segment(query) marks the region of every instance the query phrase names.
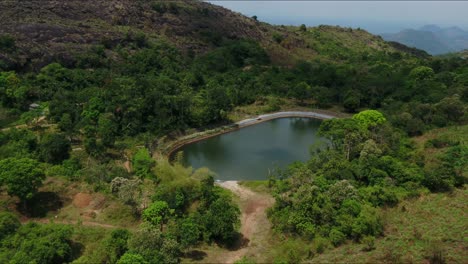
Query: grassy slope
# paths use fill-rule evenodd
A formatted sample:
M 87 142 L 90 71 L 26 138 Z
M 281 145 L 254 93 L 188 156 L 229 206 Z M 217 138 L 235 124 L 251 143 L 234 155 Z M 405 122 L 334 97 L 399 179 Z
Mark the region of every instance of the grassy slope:
M 385 236 L 376 240 L 376 249 L 370 252 L 363 251 L 363 245 L 355 243 L 350 243 L 329 251 L 314 258 L 312 262 L 365 262 L 369 263 L 378 262 L 422 262 L 434 253 L 434 248 L 441 249 L 448 262 L 463 263 L 468 260 L 467 250 L 468 246 L 467 234 L 468 226 L 467 218 L 468 206 L 466 202 L 468 198 L 468 190 L 466 188 L 457 190 L 449 194 L 444 193 L 424 195 L 416 199 L 401 202 L 397 207 L 382 210 L 383 218 L 385 222 Z M 437 138 L 444 138 L 467 145 L 468 133 L 468 125 L 434 129 L 427 132 L 422 136 L 414 138 L 417 148 L 425 158 L 426 169 L 430 170 L 437 162 L 436 156 L 443 153 L 446 148 L 426 147 L 426 141 Z
M 414 200 L 405 201 L 396 207 L 382 211 L 386 223 L 385 236 L 381 238 L 376 239 L 375 244 L 376 249 L 369 252 L 363 251 L 363 244 L 350 243 L 324 253 L 311 260 L 316 263 L 329 262 L 363 262 L 367 263 L 390 262 L 423 262 L 434 253 L 433 247 L 440 249 L 448 262 L 453 263 L 462 263 L 468 261 L 467 246 L 467 235 L 468 225 L 466 221 L 468 208 L 466 202 L 468 198 L 468 189 L 457 190 L 450 194 L 429 194 Z

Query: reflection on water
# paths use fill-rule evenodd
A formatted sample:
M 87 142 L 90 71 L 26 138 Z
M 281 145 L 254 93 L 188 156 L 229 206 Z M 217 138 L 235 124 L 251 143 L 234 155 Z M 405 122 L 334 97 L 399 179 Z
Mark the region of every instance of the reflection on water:
M 316 119 L 304 118 L 280 118 L 248 127 L 226 134 L 221 135 L 187 145 L 181 149 L 184 153 L 184 162 L 194 168 L 207 167 L 217 174 L 217 179 L 224 180 L 259 180 L 266 179 L 268 175 L 268 171 L 278 167 L 284 167 L 293 162 L 299 160 L 304 161 L 308 159 L 309 155 L 309 147 L 321 140 L 316 134 L 321 121 Z

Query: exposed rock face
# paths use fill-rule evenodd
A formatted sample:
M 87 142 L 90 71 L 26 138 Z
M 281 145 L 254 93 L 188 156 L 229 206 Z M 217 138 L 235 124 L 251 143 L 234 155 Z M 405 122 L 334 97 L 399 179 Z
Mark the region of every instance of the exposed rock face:
M 110 51 L 117 46 L 132 45 L 142 39 L 161 40 L 167 41 L 188 54 L 200 54 L 217 47 L 225 40 L 234 39 L 247 39 L 257 41 L 266 49 L 275 64 L 289 65 L 298 60 L 309 59 L 321 53 L 311 42 L 314 36 L 287 27 L 270 25 L 206 2 L 191 0 L 172 1 L 150 0 L 45 0 L 37 1 L 15 0 L 0 0 L 0 68 L 21 70 L 34 68 L 38 69 L 54 61 L 58 61 L 67 66 L 73 65 L 79 56 L 98 44 Z M 380 50 L 382 46 L 389 47 L 389 52 L 401 51 L 406 52 L 404 47 L 386 45 L 383 40 L 364 31 L 359 31 L 337 27 L 322 27 L 317 28 L 316 33 L 324 33 L 344 47 L 354 43 Z M 6 37 L 14 40 L 14 47 L 1 47 Z M 316 41 L 330 41 L 318 34 Z
M 104 44 L 110 47 L 130 41 L 137 33 L 143 33 L 149 37 L 160 38 L 168 40 L 180 48 L 197 52 L 203 52 L 215 47 L 220 38 L 264 40 L 264 35 L 268 30 L 267 25 L 220 7 L 197 1 L 181 1 L 177 2 L 120 0 L 106 1 L 87 0 L 77 1 L 60 0 L 56 1 L 32 1 L 10 0 L 0 2 L 0 35 L 10 35 L 15 39 L 16 53 L 7 57 L 2 51 L 3 59 L 25 63 L 35 59 L 34 63 L 45 64 L 54 59 L 61 59 L 65 61 L 72 60 L 74 54 L 79 53 L 87 49 L 89 45 Z

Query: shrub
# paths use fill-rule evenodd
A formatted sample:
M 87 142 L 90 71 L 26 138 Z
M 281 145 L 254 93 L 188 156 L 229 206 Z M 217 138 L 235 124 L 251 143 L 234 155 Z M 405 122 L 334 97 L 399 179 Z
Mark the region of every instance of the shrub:
M 272 36 L 274 41 L 279 44 L 280 43 L 284 40 L 284 36 L 278 33 L 273 33 L 273 35 Z
M 9 235 L 15 233 L 15 232 L 21 225 L 19 220 L 14 214 L 7 212 L 1 212 L 0 215 L 0 240 Z
M 320 254 L 324 252 L 328 246 L 329 245 L 329 241 L 325 238 L 319 236 L 314 239 L 314 244 L 315 252 L 319 253 Z
M 365 245 L 364 246 L 363 250 L 366 251 L 371 251 L 375 249 L 375 237 L 373 236 L 365 236 L 361 239 L 361 243 Z
M 148 263 L 141 255 L 137 254 L 130 253 L 126 253 L 118 260 L 117 264 L 148 264 Z
M 329 238 L 331 242 L 334 246 L 338 246 L 343 243 L 346 239 L 345 233 L 344 235 L 341 231 L 340 231 L 334 228 L 330 231 Z
M 136 175 L 141 178 L 151 178 L 153 175 L 151 171 L 155 163 L 155 162 L 151 157 L 149 151 L 145 148 L 140 148 L 136 153 L 133 158 L 133 168 L 135 172 Z
M 383 225 L 378 212 L 376 208 L 368 205 L 364 205 L 361 211 L 353 225 L 352 230 L 355 237 L 359 238 L 368 235 L 372 236 L 381 234 L 383 230 Z

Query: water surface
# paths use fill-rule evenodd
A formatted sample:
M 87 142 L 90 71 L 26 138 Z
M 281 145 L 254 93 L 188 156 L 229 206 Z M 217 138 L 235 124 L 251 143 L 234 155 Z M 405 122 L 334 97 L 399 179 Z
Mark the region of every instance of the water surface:
M 321 120 L 309 118 L 281 118 L 268 121 L 255 125 L 193 143 L 185 146 L 180 149 L 184 152 L 184 163 L 195 168 L 206 167 L 217 174 L 216 180 L 262 180 L 267 179 L 269 170 L 272 170 L 277 167 L 283 168 L 295 161 L 305 161 L 310 157 L 309 150 L 312 145 L 323 139 L 316 135 Z

